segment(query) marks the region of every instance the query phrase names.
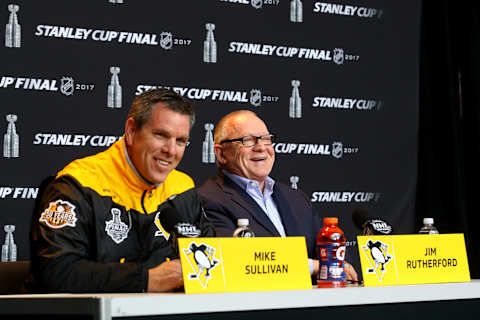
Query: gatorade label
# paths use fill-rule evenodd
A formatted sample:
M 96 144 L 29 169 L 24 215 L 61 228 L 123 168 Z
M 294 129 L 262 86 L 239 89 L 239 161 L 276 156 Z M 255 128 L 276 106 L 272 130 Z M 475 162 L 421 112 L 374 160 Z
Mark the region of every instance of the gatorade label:
M 343 263 L 345 256 L 346 247 L 338 243 L 333 243 L 331 244 L 319 245 L 317 248 L 317 255 L 319 258 L 319 267 L 318 280 L 335 281 L 344 281 L 344 272 Z

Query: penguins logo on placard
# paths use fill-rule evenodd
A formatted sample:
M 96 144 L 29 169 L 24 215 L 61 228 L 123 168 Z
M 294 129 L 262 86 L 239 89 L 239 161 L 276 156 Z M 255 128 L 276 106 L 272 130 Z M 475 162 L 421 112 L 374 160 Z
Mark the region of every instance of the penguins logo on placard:
M 366 273 L 375 273 L 379 281 L 382 281 L 383 276 L 386 271 L 385 265 L 392 260 L 393 256 L 388 253 L 389 246 L 381 241 L 373 241 L 369 239 L 366 244 L 362 246 L 363 251 L 367 258 L 370 264 L 370 268 L 366 269 Z
M 62 77 L 61 80 L 61 84 L 60 89 L 61 93 L 67 96 L 69 96 L 73 94 L 74 90 L 74 81 L 72 77 Z
M 173 44 L 173 38 L 172 33 L 168 32 L 162 32 L 160 35 L 160 41 L 159 43 L 162 48 L 166 50 L 170 50 L 172 48 Z
M 44 223 L 48 226 L 54 229 L 59 229 L 68 226 L 75 227 L 77 219 L 74 205 L 67 201 L 59 200 L 54 201 L 56 202 L 50 202 L 49 206 L 42 213 L 39 219 L 39 221 Z
M 341 48 L 335 48 L 334 51 L 333 61 L 337 64 L 339 65 L 344 63 L 344 50 Z
M 204 289 L 207 287 L 208 280 L 212 278 L 211 271 L 218 265 L 220 261 L 215 258 L 216 249 L 207 245 L 203 243 L 199 245 L 192 241 L 189 245 L 188 249 L 183 249 L 183 252 L 187 259 L 194 273 L 188 273 L 188 280 L 198 280 Z
M 343 146 L 342 142 L 334 142 L 332 145 L 332 156 L 338 159 L 342 157 L 343 155 Z
M 261 105 L 262 99 L 262 94 L 260 90 L 258 89 L 252 89 L 250 92 L 250 102 L 253 106 L 257 107 Z

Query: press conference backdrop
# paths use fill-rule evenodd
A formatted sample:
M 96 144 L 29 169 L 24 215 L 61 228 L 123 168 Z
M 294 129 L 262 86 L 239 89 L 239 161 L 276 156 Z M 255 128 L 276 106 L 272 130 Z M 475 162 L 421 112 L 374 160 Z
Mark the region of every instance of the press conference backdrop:
M 197 112 L 197 121 L 191 133 L 191 142 L 179 168 L 192 176 L 198 186 L 217 172 L 214 160 L 212 134 L 215 124 L 226 113 L 240 109 L 248 109 L 257 113 L 278 137 L 275 145 L 276 161 L 272 177 L 306 193 L 321 216 L 338 216 L 353 252 L 357 232 L 351 220 L 351 213 L 358 207 L 366 208 L 374 216 L 383 217 L 393 225 L 396 233 L 413 233 L 416 174 L 418 111 L 418 74 L 420 1 L 336 1 L 326 2 L 301 0 L 199 0 L 151 1 L 117 0 L 75 1 L 71 0 L 29 1 L 0 1 L 0 29 L 3 37 L 0 46 L 0 131 L 3 142 L 0 158 L 0 227 L 1 243 L 16 242 L 18 260 L 29 260 L 28 231 L 32 210 L 41 180 L 62 168 L 72 160 L 102 151 L 122 136 L 127 114 L 133 97 L 151 88 L 169 87 L 193 101 Z

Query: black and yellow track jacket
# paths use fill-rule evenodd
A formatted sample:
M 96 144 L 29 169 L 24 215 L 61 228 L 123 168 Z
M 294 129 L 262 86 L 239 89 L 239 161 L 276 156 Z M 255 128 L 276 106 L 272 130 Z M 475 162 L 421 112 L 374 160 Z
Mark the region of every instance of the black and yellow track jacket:
M 172 171 L 160 186 L 150 185 L 139 176 L 130 161 L 122 138 L 105 151 L 96 155 L 73 161 L 57 174 L 56 178 L 48 184 L 37 201 L 31 228 L 32 276 L 31 289 L 43 292 L 141 292 L 146 290 L 148 281 L 148 269 L 157 266 L 168 258 L 174 258 L 178 256 L 168 240 L 168 235 L 162 228 L 158 219 L 162 209 L 169 206 L 174 207 L 191 218 L 191 222 L 197 225 L 205 236 L 214 236 L 215 232 L 205 217 L 192 180 L 189 176 L 176 170 Z

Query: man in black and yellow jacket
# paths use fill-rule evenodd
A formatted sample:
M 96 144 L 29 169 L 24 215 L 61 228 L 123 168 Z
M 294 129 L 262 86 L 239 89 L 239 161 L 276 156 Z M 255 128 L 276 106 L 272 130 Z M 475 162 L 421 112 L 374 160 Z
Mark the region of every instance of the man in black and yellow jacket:
M 164 208 L 173 207 L 189 218 L 191 223 L 200 230 L 203 236 L 215 236 L 214 230 L 205 217 L 191 178 L 187 175 L 175 169 L 183 156 L 195 118 L 192 106 L 186 99 L 170 90 L 158 89 L 141 94 L 134 99 L 125 127 L 125 135 L 104 152 L 71 162 L 46 185 L 37 201 L 31 228 L 32 274 L 31 288 L 38 292 L 150 292 L 176 289 L 183 285 L 181 266 L 168 234 L 162 228 L 159 218 Z

